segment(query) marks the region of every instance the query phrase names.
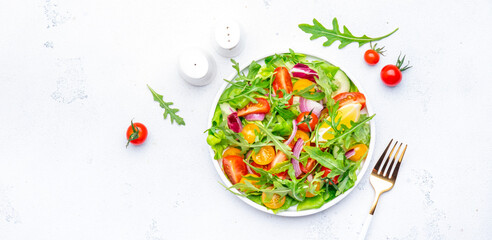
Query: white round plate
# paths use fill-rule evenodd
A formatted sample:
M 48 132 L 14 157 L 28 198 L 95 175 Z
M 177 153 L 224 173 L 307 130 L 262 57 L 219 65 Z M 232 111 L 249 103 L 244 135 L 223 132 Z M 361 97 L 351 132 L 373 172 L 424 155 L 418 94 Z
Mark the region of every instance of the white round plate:
M 375 138 L 375 127 L 374 118 L 370 122 L 371 138 L 369 146 L 369 150 L 367 157 L 364 161 L 362 167 L 357 172 L 357 179 L 353 187 L 349 189 L 344 193 L 331 200 L 318 209 L 314 209 L 299 211 L 296 210 L 297 205 L 293 206 L 287 210 L 279 212 L 274 215 L 290 217 L 296 217 L 305 216 L 317 213 L 327 209 L 339 202 L 349 194 L 360 182 L 370 164 L 374 150 Z M 349 78 L 357 87 L 359 91 L 365 95 L 366 99 L 366 107 L 368 115 L 373 115 L 371 103 L 365 91 L 361 87 L 359 83 L 356 79 L 351 78 L 345 67 L 342 67 L 315 55 L 311 54 L 299 53 L 306 55 L 307 60 L 319 60 L 328 62 L 342 69 Z M 222 181 L 226 187 L 231 187 L 231 183 L 224 173 L 218 160 L 213 159 L 215 154 L 212 148 L 210 146 L 209 149 L 212 161 Z M 208 128 L 211 128 L 212 119 L 219 99 L 223 92 L 229 85 L 230 83 L 224 82 L 217 94 L 212 105 L 208 120 Z M 267 213 L 274 214 L 273 211 L 250 200 L 244 197 L 238 196 L 243 201 L 254 208 Z M 264 65 L 264 59 L 269 56 L 274 55 L 272 54 L 256 60 L 260 65 Z M 227 79 L 235 79 L 237 75 L 236 73 Z M 245 71 L 249 66 L 249 64 L 241 69 L 241 71 Z M 239 193 L 240 192 L 232 187 L 231 191 Z

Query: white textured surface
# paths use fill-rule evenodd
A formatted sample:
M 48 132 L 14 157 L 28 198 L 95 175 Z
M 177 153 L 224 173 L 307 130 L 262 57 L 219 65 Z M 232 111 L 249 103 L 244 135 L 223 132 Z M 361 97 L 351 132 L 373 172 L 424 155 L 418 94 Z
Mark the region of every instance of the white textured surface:
M 390 3 L 386 1 L 273 1 L 162 1 L 156 0 L 122 1 L 17 0 L 0 2 L 0 122 L 3 126 L 0 141 L 0 239 L 143 239 L 147 240 L 200 238 L 221 239 L 250 239 L 260 237 L 276 239 L 355 239 L 374 196 L 367 178 L 343 201 L 320 214 L 299 218 L 284 218 L 265 214 L 248 206 L 217 184 L 219 178 L 210 162 L 204 133 L 210 103 L 223 78 L 233 72 L 228 59 L 214 55 L 218 68 L 216 79 L 206 87 L 194 87 L 181 80 L 177 71 L 177 58 L 182 49 L 196 45 L 210 50 L 213 28 L 220 17 L 232 16 L 240 22 L 244 32 L 245 50 L 236 58 L 242 65 L 268 52 L 289 49 L 313 52 L 339 63 L 354 78 L 358 78 L 372 99 L 377 115 L 377 156 L 389 139 L 395 137 L 409 145 L 396 187 L 382 196 L 368 235 L 368 239 L 490 239 L 492 215 L 491 161 L 492 147 L 490 121 L 492 115 L 491 84 L 492 1 L 402 1 Z M 335 16 L 355 34 L 382 35 L 400 26 L 396 34 L 382 41 L 388 51 L 376 67 L 367 66 L 361 58 L 365 49 L 352 44 L 339 51 L 336 46 L 321 47 L 322 40 L 311 41 L 296 25 L 312 21 L 313 16 L 327 26 Z M 385 87 L 379 79 L 379 68 L 394 61 L 401 50 L 415 67 L 404 73 L 403 82 L 395 88 Z M 177 107 L 187 123 L 185 127 L 173 125 L 162 119 L 162 112 L 146 88 L 147 83 Z M 150 131 L 147 141 L 143 146 L 125 148 L 125 132 L 131 118 L 145 123 Z

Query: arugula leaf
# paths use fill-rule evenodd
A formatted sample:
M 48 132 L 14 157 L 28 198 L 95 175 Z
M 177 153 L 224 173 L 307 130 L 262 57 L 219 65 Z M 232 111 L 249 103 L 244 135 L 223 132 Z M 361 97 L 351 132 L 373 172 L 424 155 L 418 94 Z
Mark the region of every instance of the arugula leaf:
M 343 48 L 349 44 L 355 42 L 359 43 L 359 47 L 370 42 L 378 41 L 387 37 L 391 35 L 398 30 L 398 28 L 386 35 L 379 37 L 375 38 L 371 38 L 365 35 L 361 37 L 356 37 L 350 32 L 346 26 L 343 26 L 343 32 L 340 31 L 338 22 L 335 17 L 332 22 L 333 28 L 332 30 L 326 28 L 315 19 L 313 19 L 313 25 L 305 24 L 300 24 L 299 27 L 302 31 L 312 35 L 309 39 L 313 40 L 324 36 L 327 40 L 323 44 L 323 46 L 329 46 L 336 41 L 340 41 L 339 49 Z
M 276 106 L 274 108 L 278 113 L 284 120 L 291 120 L 297 117 L 298 116 L 291 111 L 283 108 Z
M 276 147 L 276 149 L 281 151 L 286 154 L 288 159 L 293 158 L 294 158 L 293 154 L 289 147 L 282 141 L 283 139 L 282 137 L 276 136 L 262 125 L 263 124 L 259 124 L 255 123 L 258 128 L 273 142 Z
M 254 79 L 258 73 L 261 67 L 262 66 L 255 61 L 252 61 L 248 69 L 248 73 L 247 78 L 250 79 Z
M 316 147 L 306 146 L 304 146 L 304 150 L 310 155 L 310 157 L 318 161 L 318 163 L 325 167 L 329 168 L 333 171 L 331 172 L 336 172 L 340 173 L 344 171 L 344 169 L 343 162 L 337 161 L 333 156 L 333 155 L 327 152 L 323 152 L 323 151 Z
M 300 90 L 295 90 L 293 93 L 293 95 L 300 96 L 304 98 L 316 101 L 322 100 L 325 96 L 326 95 L 322 92 L 310 92 L 310 90 L 314 88 L 314 85 L 311 85 L 299 91 Z
M 345 138 L 364 124 L 369 121 L 376 116 L 375 115 L 375 114 L 371 116 L 360 121 L 358 121 L 358 123 L 354 125 L 349 129 L 341 134 L 335 137 L 334 139 L 330 140 L 322 145 L 322 147 L 327 147 L 341 139 Z
M 179 110 L 180 109 L 175 108 L 171 108 L 171 105 L 173 105 L 173 102 L 166 102 L 163 100 L 163 96 L 156 93 L 148 84 L 147 86 L 153 95 L 154 101 L 159 102 L 161 108 L 164 108 L 164 112 L 163 116 L 165 120 L 169 114 L 171 123 L 175 122 L 179 125 L 185 125 L 183 118 L 182 118 L 176 114 Z
M 285 171 L 288 170 L 291 165 L 291 162 L 289 161 L 282 161 L 284 162 L 277 163 L 274 167 L 267 171 L 270 172 L 268 173 L 275 174 L 280 173 Z

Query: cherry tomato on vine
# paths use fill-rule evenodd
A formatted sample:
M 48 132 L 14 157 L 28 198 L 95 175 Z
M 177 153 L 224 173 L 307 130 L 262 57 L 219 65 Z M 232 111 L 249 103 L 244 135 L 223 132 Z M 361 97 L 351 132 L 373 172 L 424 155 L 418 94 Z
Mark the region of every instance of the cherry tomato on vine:
M 129 126 L 127 130 L 126 135 L 128 141 L 126 147 L 128 147 L 129 143 L 131 143 L 135 145 L 139 145 L 143 143 L 146 139 L 148 134 L 147 128 L 141 123 L 133 123 L 133 121 L 131 121 L 131 125 Z
M 367 50 L 364 55 L 364 60 L 370 65 L 374 65 L 378 63 L 380 59 L 380 56 L 378 55 L 383 55 L 384 57 L 383 51 L 384 53 L 383 48 L 385 47 L 380 48 L 376 48 L 377 44 L 376 43 L 373 47 L 371 42 L 371 49 Z
M 318 118 L 314 113 L 308 112 L 304 112 L 300 114 L 299 115 L 296 120 L 298 125 L 298 128 L 306 132 L 310 132 L 314 130 L 316 125 L 318 122 Z
M 380 58 L 379 53 L 372 49 L 370 49 L 366 51 L 364 55 L 364 58 L 367 64 L 368 63 L 370 65 L 374 65 L 378 63 Z
M 382 80 L 387 86 L 391 86 L 391 87 L 395 86 L 401 82 L 402 76 L 402 72 L 410 68 L 409 64 L 403 67 L 402 66 L 404 62 L 405 58 L 405 55 L 401 60 L 399 55 L 396 65 L 389 64 L 384 67 L 383 68 L 380 75 Z

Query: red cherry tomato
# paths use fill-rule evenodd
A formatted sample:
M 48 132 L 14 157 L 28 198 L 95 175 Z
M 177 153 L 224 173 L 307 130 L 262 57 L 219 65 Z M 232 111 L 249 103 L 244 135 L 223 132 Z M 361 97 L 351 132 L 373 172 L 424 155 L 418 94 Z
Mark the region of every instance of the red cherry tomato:
M 139 145 L 143 143 L 146 139 L 148 134 L 147 128 L 141 123 L 133 123 L 133 121 L 131 121 L 131 125 L 129 126 L 127 130 L 126 135 L 128 141 L 126 146 L 128 146 L 130 142 L 131 143 L 135 145 Z
M 306 132 L 310 132 L 314 130 L 316 125 L 318 122 L 318 117 L 313 113 L 310 114 L 309 112 L 303 112 L 298 116 L 296 120 L 299 125 L 298 126 L 299 129 Z M 309 126 L 308 128 L 308 124 L 305 122 L 309 122 Z
M 368 63 L 370 65 L 374 65 L 378 63 L 380 59 L 379 53 L 376 51 L 372 49 L 370 49 L 366 51 L 364 55 L 364 58 L 367 64 Z
M 224 157 L 222 161 L 223 165 L 223 169 L 225 173 L 231 182 L 232 184 L 236 184 L 240 182 L 241 178 L 248 173 L 246 165 L 241 157 L 232 155 L 231 155 Z
M 389 86 L 395 86 L 399 83 L 401 82 L 402 76 L 400 69 L 395 65 L 389 64 L 390 65 L 386 65 L 381 71 L 381 78 L 384 83 Z
M 361 109 L 363 109 L 365 107 L 366 101 L 365 95 L 359 92 L 344 92 L 339 94 L 338 94 L 332 98 L 336 101 L 334 102 L 339 102 L 339 107 L 352 103 L 356 103 L 354 102 L 361 104 Z
M 279 97 L 283 97 L 283 92 L 278 90 L 283 89 L 288 93 L 292 93 L 293 91 L 293 86 L 291 78 L 289 71 L 286 67 L 279 67 L 275 69 L 273 76 L 274 80 L 272 85 L 275 92 L 275 93 L 279 95 Z M 293 101 L 293 100 L 292 96 L 289 100 L 289 105 L 292 105 Z
M 323 172 L 324 170 L 324 174 L 321 176 L 324 178 L 328 177 L 327 176 L 331 171 L 332 170 L 328 168 L 323 166 L 320 170 L 320 172 Z M 339 175 L 338 175 L 334 177 L 333 177 L 329 183 L 330 184 L 332 184 L 331 182 L 335 183 L 334 184 L 338 184 Z
M 401 57 L 401 53 L 399 57 L 398 57 L 396 65 L 389 64 L 384 67 L 383 68 L 380 75 L 383 82 L 387 85 L 392 87 L 395 86 L 401 82 L 402 78 L 402 72 L 412 67 L 413 66 L 409 66 L 409 61 L 404 67 L 403 65 L 405 61 L 405 57 L 404 55 L 402 59 Z
M 263 98 L 256 98 L 257 103 L 250 102 L 247 106 L 239 110 L 238 111 L 238 116 L 240 117 L 245 116 L 249 114 L 256 113 L 263 113 L 265 114 L 269 112 L 270 110 L 270 106 L 267 100 Z

